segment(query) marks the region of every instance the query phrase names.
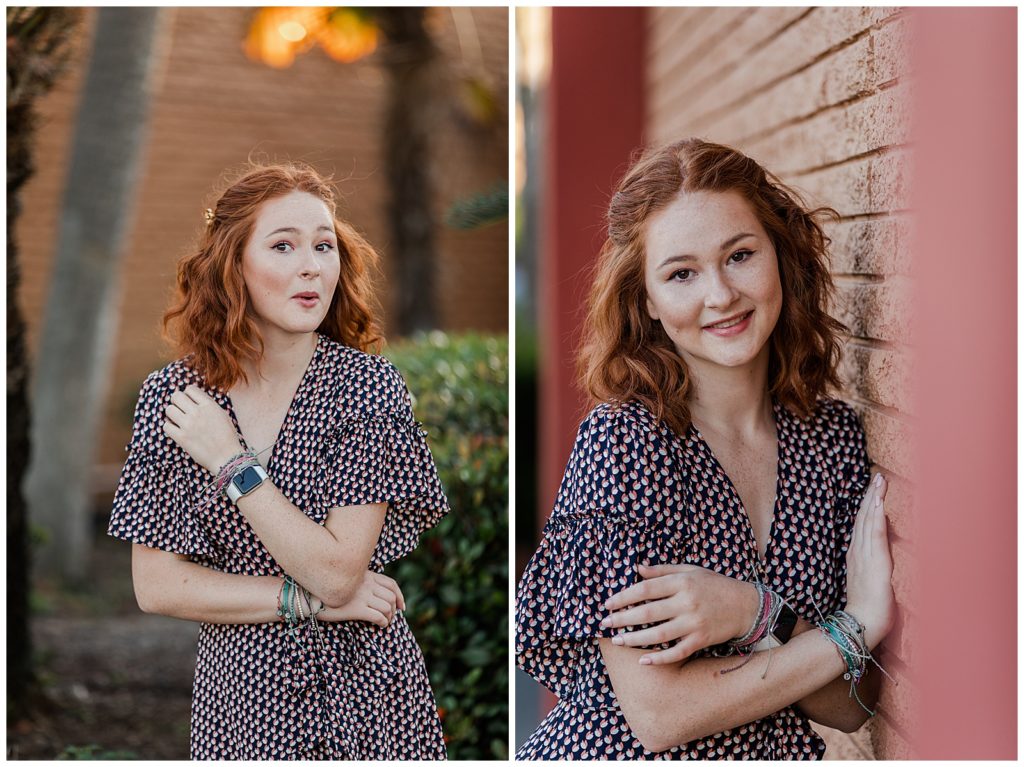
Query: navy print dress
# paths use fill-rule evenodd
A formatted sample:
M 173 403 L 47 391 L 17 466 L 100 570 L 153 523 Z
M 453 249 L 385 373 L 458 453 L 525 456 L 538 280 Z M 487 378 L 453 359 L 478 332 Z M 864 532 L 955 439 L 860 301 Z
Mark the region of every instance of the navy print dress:
M 792 707 L 734 729 L 656 753 L 648 752 L 632 733 L 616 699 L 598 646 L 598 638 L 612 636 L 619 630 L 600 628 L 604 601 L 638 581 L 637 564 L 690 563 L 745 581 L 756 571 L 807 620 L 816 620 L 815 604 L 826 615 L 845 604 L 845 555 L 857 510 L 871 476 L 864 435 L 854 411 L 841 401 L 824 399 L 810 419 L 801 420 L 777 403 L 773 406 L 778 436 L 777 500 L 766 555 L 761 562 L 750 523 L 737 492 L 695 427 L 680 439 L 638 402 L 598 406 L 581 425 L 551 516 L 538 549 L 527 566 L 517 592 L 516 663 L 559 697 L 559 702 L 515 756 L 518 760 L 539 759 L 821 759 L 825 746 L 804 716 Z M 695 657 L 712 655 L 710 647 Z
M 292 638 L 282 622 L 254 624 L 200 624 L 191 723 L 192 759 L 445 759 L 442 731 L 422 656 L 401 611 L 386 630 L 366 622 L 320 622 L 321 642 L 308 631 Z M 413 416 L 408 392 L 398 371 L 382 357 L 366 354 L 320 336 L 312 359 L 299 386 L 268 461 L 268 473 L 275 486 L 299 509 L 322 525 L 332 508 L 374 503 L 388 503 L 384 526 L 369 565 L 374 571 L 413 550 L 422 531 L 436 524 L 449 510 L 425 437 Z M 192 561 L 222 572 L 255 576 L 283 576 L 283 572 L 236 507 L 222 496 L 198 514 L 195 505 L 211 476 L 163 433 L 164 410 L 172 393 L 194 383 L 205 390 L 237 421 L 226 393 L 208 388 L 199 375 L 180 360 L 148 376 L 140 394 L 127 461 L 118 487 L 108 533 L 118 538 L 188 556 Z

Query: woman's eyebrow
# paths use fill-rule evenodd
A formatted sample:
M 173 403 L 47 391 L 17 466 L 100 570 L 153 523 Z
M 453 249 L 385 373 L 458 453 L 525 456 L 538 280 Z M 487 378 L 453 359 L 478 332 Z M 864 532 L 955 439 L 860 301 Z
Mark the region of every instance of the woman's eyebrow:
M 668 257 L 659 264 L 658 269 L 672 263 L 692 261 L 698 260 L 695 256 L 687 254 L 680 254 Z M 733 236 L 722 243 L 719 248 L 720 251 L 727 249 L 737 242 L 747 237 L 757 236 L 752 233 L 742 232 Z
M 298 235 L 300 233 L 299 229 L 292 227 L 281 227 L 265 235 L 265 239 L 279 233 L 289 233 Z M 330 233 L 334 233 L 334 228 L 324 225 L 322 225 L 317 228 L 316 232 L 325 231 Z

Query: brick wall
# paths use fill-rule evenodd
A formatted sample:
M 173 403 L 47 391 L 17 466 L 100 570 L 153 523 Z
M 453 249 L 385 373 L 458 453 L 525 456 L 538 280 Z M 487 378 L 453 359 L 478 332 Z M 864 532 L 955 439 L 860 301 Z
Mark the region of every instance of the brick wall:
M 240 8 L 166 8 L 161 58 L 152 101 L 149 132 L 128 246 L 124 255 L 116 357 L 100 460 L 115 465 L 122 459 L 133 405 L 142 377 L 168 360 L 159 336 L 159 322 L 172 288 L 176 260 L 192 243 L 213 189 L 227 168 L 238 167 L 254 151 L 267 157 L 303 159 L 336 176 L 343 196 L 339 212 L 365 234 L 383 255 L 382 304 L 388 310 L 389 241 L 385 222 L 381 119 L 386 98 L 384 75 L 372 58 L 350 65 L 339 65 L 317 49 L 297 59 L 291 69 L 275 70 L 248 60 L 241 49 L 252 10 Z M 491 128 L 474 127 L 454 108 L 441 116 L 437 152 L 438 211 L 443 212 L 451 202 L 507 178 L 507 126 L 508 14 L 505 8 L 441 9 L 433 16 L 434 28 L 454 72 L 473 70 L 491 82 L 500 113 Z M 75 113 L 87 62 L 93 11 L 88 9 L 70 72 L 41 104 L 36 150 L 37 174 L 25 188 L 17 233 L 24 265 L 20 302 L 28 324 L 30 351 L 36 348 L 47 293 Z M 439 237 L 439 309 L 442 328 L 500 331 L 507 327 L 507 225 L 503 223 L 468 233 L 443 228 Z
M 659 8 L 649 10 L 647 61 L 647 143 L 657 145 L 691 134 L 735 146 L 810 196 L 813 203 L 833 206 L 843 218 L 827 231 L 833 239 L 832 268 L 838 288 L 837 315 L 851 330 L 843 358 L 844 398 L 855 405 L 867 427 L 869 455 L 892 481 L 887 503 L 895 567 L 894 582 L 901 618 L 879 658 L 900 685 L 884 685 L 878 717 L 853 735 L 824 730 L 831 758 L 907 758 L 914 690 L 906 672 L 913 658 L 904 627 L 913 616 L 908 610 L 914 537 L 909 420 L 914 408 L 908 400 L 912 339 L 907 336 L 909 287 L 908 142 L 907 19 L 899 8 L 773 8 Z

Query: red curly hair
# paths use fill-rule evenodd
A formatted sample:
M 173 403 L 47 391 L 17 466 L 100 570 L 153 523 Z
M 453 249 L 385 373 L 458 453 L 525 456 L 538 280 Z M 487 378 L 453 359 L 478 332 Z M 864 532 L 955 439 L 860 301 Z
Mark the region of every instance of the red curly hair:
M 376 306 L 371 276 L 378 263 L 378 254 L 351 226 L 337 218 L 335 192 L 328 179 L 306 164 L 292 162 L 261 165 L 253 164 L 221 193 L 213 208 L 206 213 L 208 222 L 195 249 L 180 259 L 177 270 L 177 298 L 163 317 L 164 332 L 181 356 L 190 356 L 189 364 L 202 375 L 210 386 L 228 390 L 238 380 L 247 381 L 242 362 L 258 363 L 264 351 L 263 340 L 253 318 L 242 274 L 242 253 L 250 237 L 260 204 L 295 191 L 307 192 L 323 200 L 331 214 L 338 243 L 341 270 L 328 311 L 317 331 L 336 341 L 361 350 L 378 350 L 383 341 L 375 316 Z
M 768 376 L 769 392 L 801 418 L 811 415 L 818 398 L 839 385 L 840 334 L 847 329 L 826 311 L 835 288 L 827 265 L 829 241 L 817 219 L 839 216 L 833 208 L 808 209 L 800 195 L 754 161 L 733 148 L 690 137 L 646 153 L 635 161 L 619 184 L 607 213 L 608 235 L 595 266 L 580 350 L 577 359 L 581 382 L 592 403 L 638 400 L 678 434 L 684 434 L 690 423 L 688 400 L 692 387 L 690 372 L 659 322 L 648 316 L 645 280 L 645 230 L 648 219 L 682 192 L 737 191 L 747 200 L 775 247 L 783 293 L 781 314 L 771 336 Z

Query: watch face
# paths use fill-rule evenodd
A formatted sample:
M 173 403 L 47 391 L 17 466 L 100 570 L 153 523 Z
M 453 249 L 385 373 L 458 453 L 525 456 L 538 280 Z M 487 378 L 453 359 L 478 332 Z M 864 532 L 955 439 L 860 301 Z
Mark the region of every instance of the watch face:
M 233 479 L 233 484 L 243 495 L 249 492 L 262 483 L 262 479 L 254 467 L 249 466 Z
M 788 606 L 783 608 L 780 614 L 773 633 L 778 640 L 783 643 L 787 642 L 791 636 L 798 617 Z

